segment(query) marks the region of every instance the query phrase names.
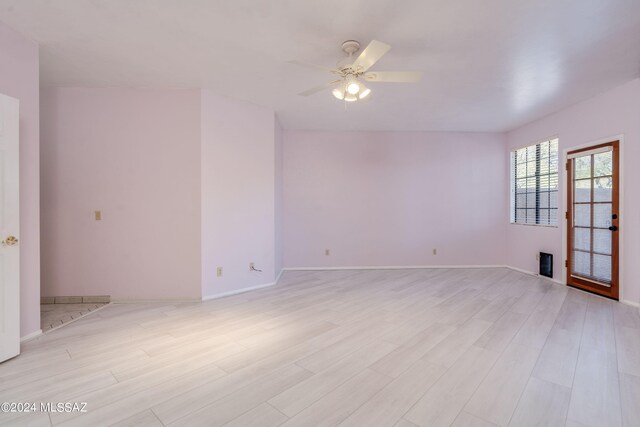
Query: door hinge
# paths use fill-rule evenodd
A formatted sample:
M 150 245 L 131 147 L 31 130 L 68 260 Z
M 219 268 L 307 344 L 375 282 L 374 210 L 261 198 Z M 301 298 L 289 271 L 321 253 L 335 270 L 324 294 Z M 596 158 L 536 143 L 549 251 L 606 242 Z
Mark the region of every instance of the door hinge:
M 568 213 L 569 212 L 565 212 L 565 219 L 568 219 L 569 218 Z
M 565 267 L 568 267 L 568 260 L 565 260 Z

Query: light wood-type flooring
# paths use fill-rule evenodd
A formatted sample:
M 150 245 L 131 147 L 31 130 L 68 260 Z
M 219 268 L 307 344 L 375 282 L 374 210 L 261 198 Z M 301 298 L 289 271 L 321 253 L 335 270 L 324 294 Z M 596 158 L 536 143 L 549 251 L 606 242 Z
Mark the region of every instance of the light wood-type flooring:
M 640 318 L 638 309 L 506 269 L 445 269 L 310 271 L 286 272 L 276 286 L 203 303 L 113 304 L 88 317 L 24 344 L 21 356 L 0 365 L 0 402 L 86 402 L 87 413 L 41 412 L 25 414 L 0 413 L 0 424 L 84 426 L 122 425 L 163 426 L 415 426 L 640 426 Z

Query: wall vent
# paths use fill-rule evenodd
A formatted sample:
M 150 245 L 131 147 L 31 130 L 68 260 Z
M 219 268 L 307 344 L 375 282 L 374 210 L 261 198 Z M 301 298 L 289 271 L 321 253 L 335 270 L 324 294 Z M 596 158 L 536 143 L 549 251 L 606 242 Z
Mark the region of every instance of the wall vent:
M 540 252 L 539 261 L 539 274 L 546 277 L 553 278 L 553 255 L 548 253 Z

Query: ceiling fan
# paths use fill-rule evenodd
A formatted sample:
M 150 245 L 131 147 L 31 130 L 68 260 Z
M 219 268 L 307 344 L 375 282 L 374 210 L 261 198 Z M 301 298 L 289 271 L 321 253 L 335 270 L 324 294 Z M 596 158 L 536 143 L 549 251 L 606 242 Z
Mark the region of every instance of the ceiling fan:
M 354 59 L 354 54 L 360 50 L 360 42 L 353 40 L 348 40 L 342 43 L 342 50 L 348 55 L 338 62 L 335 69 L 299 61 L 291 61 L 291 63 L 310 68 L 323 70 L 333 74 L 339 78 L 328 83 L 314 87 L 298 94 L 302 96 L 308 96 L 327 89 L 333 89 L 332 94 L 338 99 L 348 102 L 353 102 L 365 99 L 371 93 L 371 89 L 365 86 L 363 81 L 372 82 L 411 83 L 420 81 L 422 77 L 422 72 L 368 71 L 371 67 L 391 49 L 390 45 L 374 40 Z

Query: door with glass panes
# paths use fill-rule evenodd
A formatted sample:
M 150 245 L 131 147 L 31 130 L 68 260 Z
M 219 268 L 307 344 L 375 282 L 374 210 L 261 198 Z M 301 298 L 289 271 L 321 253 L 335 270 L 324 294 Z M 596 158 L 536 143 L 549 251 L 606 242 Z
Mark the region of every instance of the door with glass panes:
M 618 267 L 619 219 L 619 140 L 569 152 L 567 161 L 568 205 L 567 213 L 568 235 L 567 284 L 576 287 L 615 299 L 619 297 Z

